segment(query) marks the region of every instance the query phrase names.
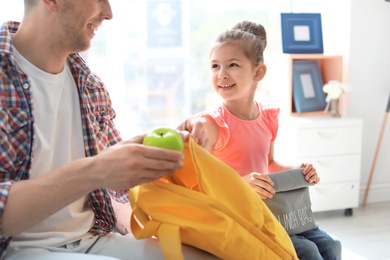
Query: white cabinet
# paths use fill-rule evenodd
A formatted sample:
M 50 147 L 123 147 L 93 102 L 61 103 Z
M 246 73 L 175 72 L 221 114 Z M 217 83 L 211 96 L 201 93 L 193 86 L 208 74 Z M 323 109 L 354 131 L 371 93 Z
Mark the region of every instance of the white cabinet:
M 341 209 L 346 209 L 346 214 L 352 214 L 352 208 L 358 207 L 359 203 L 359 187 L 361 171 L 361 156 L 363 120 L 359 118 L 349 117 L 333 118 L 335 117 L 299 117 L 287 116 L 279 118 L 279 129 L 275 144 L 275 160 L 279 162 L 294 165 L 309 161 L 314 164 L 321 179 L 320 183 L 314 186 L 310 187 L 310 193 L 313 211 L 323 211 Z

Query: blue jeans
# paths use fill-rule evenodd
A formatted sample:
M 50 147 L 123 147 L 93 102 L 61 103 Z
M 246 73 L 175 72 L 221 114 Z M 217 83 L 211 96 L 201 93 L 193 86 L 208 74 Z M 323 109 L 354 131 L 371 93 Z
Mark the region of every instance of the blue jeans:
M 340 241 L 332 237 L 327 233 L 319 228 L 315 228 L 301 233 L 289 236 L 291 239 L 299 259 L 302 260 L 340 260 L 341 258 L 342 246 Z

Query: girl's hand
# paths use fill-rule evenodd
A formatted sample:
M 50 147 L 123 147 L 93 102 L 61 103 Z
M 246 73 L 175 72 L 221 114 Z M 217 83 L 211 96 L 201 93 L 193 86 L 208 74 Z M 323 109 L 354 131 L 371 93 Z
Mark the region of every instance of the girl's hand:
M 320 182 L 320 179 L 314 166 L 310 163 L 302 163 L 301 166 L 301 168 L 304 168 L 303 173 L 305 176 L 306 181 L 310 183 L 317 184 Z
M 188 118 L 181 124 L 176 128 L 178 129 L 181 134 L 184 141 L 187 141 L 190 135 L 194 140 L 195 142 L 203 147 L 207 146 L 209 141 L 208 134 L 203 124 L 202 119 L 202 118 L 196 115 L 195 115 Z
M 274 185 L 273 181 L 266 175 L 260 173 L 254 172 L 253 172 L 249 174 L 243 177 L 243 178 L 248 184 L 248 185 L 254 189 L 256 193 L 258 193 L 263 200 L 268 198 L 272 198 L 275 193 L 275 191 L 273 187 Z

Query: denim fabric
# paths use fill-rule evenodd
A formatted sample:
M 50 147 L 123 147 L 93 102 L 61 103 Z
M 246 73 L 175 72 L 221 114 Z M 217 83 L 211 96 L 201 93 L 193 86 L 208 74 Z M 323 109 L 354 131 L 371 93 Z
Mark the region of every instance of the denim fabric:
M 290 236 L 299 259 L 302 260 L 341 260 L 342 251 L 342 247 L 341 242 L 324 231 L 319 228 L 315 228 L 301 233 Z

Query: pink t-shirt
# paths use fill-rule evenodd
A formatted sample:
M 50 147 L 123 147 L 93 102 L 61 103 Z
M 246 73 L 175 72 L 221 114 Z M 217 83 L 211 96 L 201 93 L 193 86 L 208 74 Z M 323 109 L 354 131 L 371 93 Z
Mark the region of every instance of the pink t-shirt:
M 218 107 L 216 110 L 207 112 L 202 115 L 213 118 L 219 127 L 219 133 L 217 141 L 212 152 L 215 156 L 233 168 L 242 176 L 246 175 L 252 172 L 257 172 L 265 174 L 268 173 L 268 155 L 271 143 L 275 140 L 278 128 L 278 122 L 279 108 L 257 104 L 260 112 L 258 117 L 254 120 L 243 120 L 238 118 L 232 114 L 223 106 Z

